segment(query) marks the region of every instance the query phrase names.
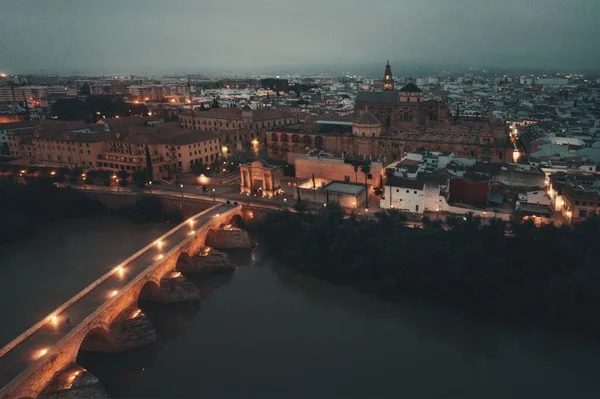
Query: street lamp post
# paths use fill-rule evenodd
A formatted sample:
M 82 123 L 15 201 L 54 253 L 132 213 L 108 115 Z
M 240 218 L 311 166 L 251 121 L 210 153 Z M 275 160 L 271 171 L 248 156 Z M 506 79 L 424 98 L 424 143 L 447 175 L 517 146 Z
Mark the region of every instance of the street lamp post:
M 181 190 L 181 199 L 180 210 L 182 209 L 184 200 L 184 185 L 182 184 L 180 184 Z
M 212 191 L 213 201 L 216 202 L 216 197 L 215 188 L 213 188 Z

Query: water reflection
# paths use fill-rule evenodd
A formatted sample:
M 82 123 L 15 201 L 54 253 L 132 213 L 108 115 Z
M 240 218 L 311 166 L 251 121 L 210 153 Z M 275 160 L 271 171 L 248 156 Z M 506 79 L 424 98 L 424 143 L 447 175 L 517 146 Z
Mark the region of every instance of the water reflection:
M 145 313 L 155 328 L 157 340 L 152 344 L 117 354 L 86 352 L 80 352 L 77 363 L 84 367 L 99 379 L 108 393 L 112 397 L 126 397 L 132 385 L 147 368 L 151 367 L 168 347 L 174 341 L 186 330 L 195 316 L 202 309 L 202 301 L 191 301 L 187 303 L 163 304 L 141 300 L 139 304 L 140 309 Z M 195 275 L 185 276 L 204 292 L 213 292 L 220 287 L 232 281 L 233 272 L 219 274 Z
M 507 353 L 527 353 L 532 357 L 547 363 L 549 369 L 555 367 L 568 369 L 574 374 L 587 377 L 592 381 L 600 379 L 600 369 L 597 364 L 597 360 L 600 355 L 600 347 L 597 342 L 571 335 L 550 332 L 528 327 L 509 326 L 494 322 L 472 318 L 452 310 L 415 301 L 391 302 L 383 301 L 370 294 L 360 292 L 350 287 L 337 286 L 290 270 L 272 261 L 259 252 L 254 255 L 256 266 L 269 269 L 286 290 L 300 294 L 313 304 L 328 308 L 333 312 L 345 311 L 361 313 L 369 325 L 381 325 L 391 320 L 400 320 L 403 327 L 413 335 L 419 337 L 420 345 L 437 345 L 441 343 L 455 349 L 465 363 L 474 365 L 506 362 Z M 600 394 L 600 386 L 596 386 L 592 391 Z

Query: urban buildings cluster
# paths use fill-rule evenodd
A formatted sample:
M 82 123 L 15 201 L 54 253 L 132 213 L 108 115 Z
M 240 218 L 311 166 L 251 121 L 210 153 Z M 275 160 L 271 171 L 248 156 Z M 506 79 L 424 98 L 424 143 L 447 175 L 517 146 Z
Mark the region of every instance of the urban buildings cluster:
M 334 200 L 349 208 L 374 207 L 400 209 L 417 215 L 426 212 L 477 213 L 483 216 L 506 216 L 516 210 L 528 215 L 572 222 L 598 211 L 600 195 L 600 82 L 577 74 L 515 76 L 468 73 L 460 76 L 395 77 L 388 61 L 381 77 L 332 76 L 302 77 L 205 77 L 139 78 L 129 77 L 93 78 L 5 77 L 0 80 L 0 131 L 0 142 L 9 161 L 24 164 L 133 170 L 144 169 L 146 146 L 152 157 L 156 174 L 168 177 L 172 170 L 189 172 L 196 163 L 209 164 L 221 158 L 242 157 L 247 149 L 261 149 L 263 160 L 245 163 L 240 168 L 240 192 L 274 196 L 281 189 L 275 165 L 295 165 L 295 198 L 318 203 Z M 89 95 L 116 96 L 127 102 L 148 105 L 147 116 L 100 118 L 94 124 L 45 120 L 52 117 L 52 104 L 62 98 L 76 98 Z

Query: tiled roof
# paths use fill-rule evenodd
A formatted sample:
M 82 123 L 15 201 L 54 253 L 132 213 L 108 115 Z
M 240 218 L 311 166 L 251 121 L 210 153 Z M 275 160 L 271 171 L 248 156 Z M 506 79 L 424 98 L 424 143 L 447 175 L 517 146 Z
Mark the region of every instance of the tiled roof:
M 359 124 L 378 125 L 381 123 L 370 113 L 366 111 L 359 119 L 356 123 Z
M 399 99 L 397 91 L 385 91 L 377 92 L 361 91 L 357 93 L 356 99 L 356 103 L 371 103 L 394 104 L 399 104 Z
M 385 184 L 387 186 L 389 186 L 401 188 L 405 188 L 417 190 L 422 190 L 424 186 L 424 181 L 422 180 L 407 179 L 394 176 L 388 178 Z
M 422 92 L 422 90 L 417 87 L 414 83 L 410 82 L 399 90 L 400 92 L 417 93 Z

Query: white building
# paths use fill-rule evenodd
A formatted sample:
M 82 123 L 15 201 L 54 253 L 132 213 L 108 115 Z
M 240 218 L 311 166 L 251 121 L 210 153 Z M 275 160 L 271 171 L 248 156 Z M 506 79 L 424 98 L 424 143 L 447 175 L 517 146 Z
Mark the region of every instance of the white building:
M 393 176 L 387 179 L 385 186 L 385 191 L 380 201 L 380 207 L 386 209 L 392 208 L 407 212 L 422 214 L 425 211 L 437 212 L 442 211 L 448 211 L 449 207 L 445 198 L 441 193 L 441 188 L 439 184 L 431 182 L 427 182 L 423 179 L 406 179 Z

